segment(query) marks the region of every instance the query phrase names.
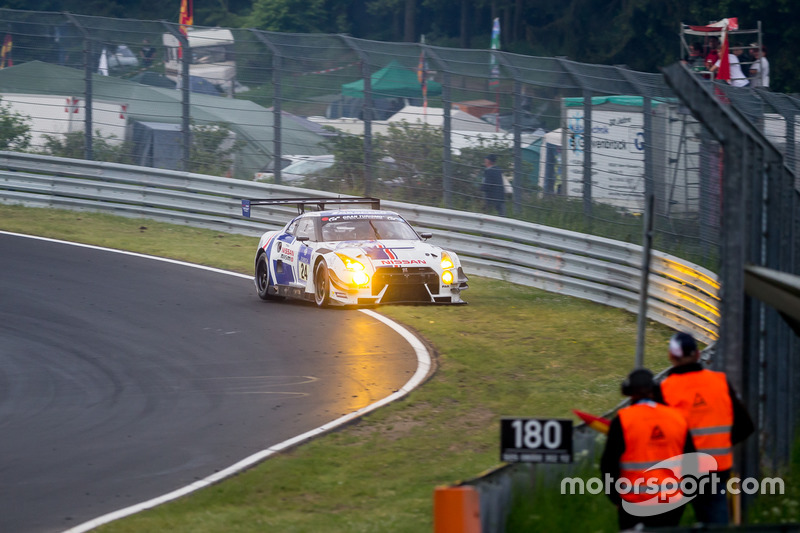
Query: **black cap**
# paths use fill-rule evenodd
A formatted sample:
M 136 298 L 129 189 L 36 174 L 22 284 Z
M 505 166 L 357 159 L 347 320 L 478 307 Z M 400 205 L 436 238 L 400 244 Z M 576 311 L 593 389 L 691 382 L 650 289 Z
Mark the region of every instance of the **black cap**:
M 633 370 L 623 382 L 621 387 L 623 395 L 630 396 L 648 392 L 654 388 L 655 384 L 652 373 L 650 370 L 642 368 Z
M 678 332 L 670 339 L 669 346 L 669 352 L 671 356 L 678 358 L 689 357 L 697 350 L 697 344 L 694 338 L 691 334 L 683 332 Z
M 497 158 L 498 157 L 494 154 L 487 154 L 485 158 L 493 163 L 496 162 Z

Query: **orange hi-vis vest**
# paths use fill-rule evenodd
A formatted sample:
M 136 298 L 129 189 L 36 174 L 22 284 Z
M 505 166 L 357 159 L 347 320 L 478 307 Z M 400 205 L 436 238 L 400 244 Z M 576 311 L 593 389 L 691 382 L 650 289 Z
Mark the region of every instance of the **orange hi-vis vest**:
M 628 502 L 647 505 L 670 502 L 683 497 L 678 488 L 681 476 L 681 455 L 683 454 L 688 428 L 686 420 L 678 410 L 650 401 L 643 401 L 618 411 L 626 449 L 620 458 L 620 488 L 627 481 L 632 490 L 620 491 L 620 496 Z M 648 470 L 662 462 L 663 468 Z
M 664 400 L 668 405 L 681 411 L 687 419 L 692 437 L 697 451 L 713 456 L 717 463 L 716 472 L 732 468 L 733 460 L 731 433 L 733 422 L 733 407 L 725 374 L 704 369 L 704 370 L 672 374 L 662 381 L 661 388 Z

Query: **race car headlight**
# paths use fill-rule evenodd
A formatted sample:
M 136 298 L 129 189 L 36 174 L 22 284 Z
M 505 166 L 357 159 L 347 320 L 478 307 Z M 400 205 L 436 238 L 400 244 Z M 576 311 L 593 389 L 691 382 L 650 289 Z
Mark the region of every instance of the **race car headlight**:
M 361 286 L 369 284 L 369 276 L 365 272 L 359 271 L 353 273 L 353 283 L 357 286 Z
M 452 283 L 454 279 L 453 273 L 449 270 L 445 270 L 442 274 L 441 278 L 443 283 L 448 285 Z
M 346 269 L 350 271 L 364 271 L 365 267 L 362 263 L 350 257 L 343 254 L 337 252 L 336 254 L 342 261 Z
M 454 268 L 454 264 L 449 255 L 445 252 L 442 253 L 441 262 L 441 268 L 447 270 L 445 269 L 450 269 Z

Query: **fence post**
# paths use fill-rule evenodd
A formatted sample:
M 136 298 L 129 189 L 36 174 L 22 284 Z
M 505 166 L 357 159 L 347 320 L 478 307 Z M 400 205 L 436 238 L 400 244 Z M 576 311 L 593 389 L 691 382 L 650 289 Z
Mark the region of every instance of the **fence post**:
M 645 203 L 645 207 L 648 201 L 648 197 L 652 195 L 655 199 L 656 193 L 654 170 L 654 154 L 653 135 L 652 100 L 650 97 L 644 96 L 642 110 L 643 114 L 644 156 Z M 655 210 L 652 215 L 655 216 Z
M 522 127 L 522 107 L 523 103 L 521 75 L 518 68 L 513 65 L 501 52 L 497 54 L 499 60 L 511 73 L 513 77 L 513 105 L 512 116 L 513 138 L 513 159 L 514 163 L 513 182 L 513 192 L 512 201 L 513 213 L 518 216 L 521 212 L 521 198 L 523 174 L 522 163 L 521 131 Z
M 635 361 L 634 368 L 644 368 L 644 352 L 646 325 L 646 321 L 648 309 L 649 293 L 649 279 L 651 260 L 652 241 L 653 233 L 654 208 L 655 196 L 651 193 L 645 195 L 645 212 L 643 230 L 642 262 L 639 297 L 639 307 L 637 321 L 637 339 Z
M 452 108 L 451 83 L 450 74 L 447 65 L 436 52 L 429 48 L 427 45 L 421 44 L 424 53 L 433 60 L 443 72 L 442 96 L 443 112 L 443 159 L 442 163 L 443 179 L 443 203 L 445 208 L 452 208 L 452 143 L 451 139 L 452 127 L 452 119 L 451 112 Z
M 281 184 L 282 180 L 282 83 L 281 75 L 282 63 L 282 57 L 278 48 L 260 31 L 254 29 L 251 30 L 258 40 L 267 46 L 273 55 L 273 70 L 272 74 L 273 90 L 273 163 L 274 179 L 276 184 Z
M 181 82 L 182 110 L 182 155 L 181 170 L 188 172 L 191 155 L 191 139 L 190 116 L 191 111 L 190 100 L 191 85 L 190 74 L 190 62 L 186 59 L 191 53 L 187 37 L 181 32 L 174 29 L 172 25 L 162 20 L 164 26 L 179 42 L 182 50 L 181 65 L 181 74 L 180 78 Z
M 346 35 L 340 35 L 346 45 L 352 49 L 360 59 L 361 65 L 361 71 L 364 82 L 364 88 L 363 93 L 364 101 L 362 109 L 363 114 L 364 128 L 364 195 L 368 197 L 371 195 L 373 169 L 372 160 L 372 109 L 373 105 L 372 100 L 371 75 L 368 58 L 364 51 L 356 45 L 352 38 Z
M 85 85 L 85 92 L 84 96 L 85 102 L 84 135 L 85 143 L 84 150 L 86 160 L 93 160 L 93 86 L 92 78 L 93 48 L 93 42 L 88 31 L 82 27 L 76 18 L 70 13 L 65 13 L 66 18 L 84 35 L 84 63 Z
M 583 200 L 584 216 L 588 218 L 587 222 L 591 227 L 592 205 L 592 94 L 590 90 L 584 89 L 583 93 L 584 103 L 584 119 L 583 142 L 584 157 L 583 158 Z

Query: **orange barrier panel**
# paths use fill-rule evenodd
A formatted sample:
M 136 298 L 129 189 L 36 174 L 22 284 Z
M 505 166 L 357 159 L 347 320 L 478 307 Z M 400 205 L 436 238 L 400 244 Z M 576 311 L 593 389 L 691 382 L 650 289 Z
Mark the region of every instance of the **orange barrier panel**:
M 473 486 L 459 486 L 457 487 L 436 487 L 434 494 L 434 533 L 481 533 L 479 493 Z

